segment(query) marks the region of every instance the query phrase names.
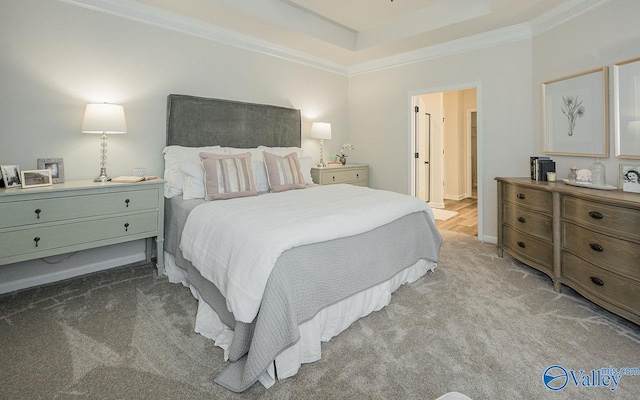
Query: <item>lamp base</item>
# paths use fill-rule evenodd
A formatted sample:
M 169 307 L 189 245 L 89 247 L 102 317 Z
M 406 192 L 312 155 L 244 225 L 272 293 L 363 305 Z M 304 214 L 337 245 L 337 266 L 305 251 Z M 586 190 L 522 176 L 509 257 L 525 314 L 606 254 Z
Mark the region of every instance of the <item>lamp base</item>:
M 100 177 L 94 178 L 93 182 L 106 182 L 111 181 L 112 178 L 110 177 L 104 176 L 103 178 L 102 176 Z
M 107 176 L 106 169 L 106 157 L 103 158 L 103 163 L 104 163 L 100 170 L 100 173 L 98 177 L 94 178 L 94 182 L 102 182 L 102 183 L 106 182 L 111 181 L 111 178 Z
M 326 167 L 326 164 L 323 162 L 321 162 L 316 166 L 321 168 Z

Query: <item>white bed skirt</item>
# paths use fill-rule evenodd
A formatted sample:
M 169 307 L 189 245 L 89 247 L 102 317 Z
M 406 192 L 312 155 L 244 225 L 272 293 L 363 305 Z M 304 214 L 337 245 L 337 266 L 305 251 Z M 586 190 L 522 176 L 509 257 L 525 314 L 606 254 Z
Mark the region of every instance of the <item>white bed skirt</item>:
M 277 356 L 276 361 L 278 379 L 283 379 L 295 375 L 303 363 L 315 362 L 321 358 L 321 342 L 326 342 L 348 328 L 352 323 L 361 318 L 388 305 L 391 299 L 391 294 L 403 284 L 415 281 L 436 267 L 436 263 L 420 260 L 414 265 L 399 272 L 389 280 L 325 308 L 308 321 L 299 326 L 301 339 L 294 345 Z M 175 264 L 174 257 L 165 251 L 165 270 L 170 282 L 175 283 L 181 283 L 185 286 L 190 288 L 192 294 L 198 301 L 198 308 L 195 325 L 195 332 L 213 340 L 216 345 L 224 349 L 224 360 L 228 360 L 228 350 L 233 338 L 233 331 L 221 321 L 216 312 L 202 299 L 197 291 L 193 286 L 188 284 L 185 272 Z M 275 371 L 272 363 L 269 368 L 258 380 L 267 388 L 271 387 L 275 382 Z

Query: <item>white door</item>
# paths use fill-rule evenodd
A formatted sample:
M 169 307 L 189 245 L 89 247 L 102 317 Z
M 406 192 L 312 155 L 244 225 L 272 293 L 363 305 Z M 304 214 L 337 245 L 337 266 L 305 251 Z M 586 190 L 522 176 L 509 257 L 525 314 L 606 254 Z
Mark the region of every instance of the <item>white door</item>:
M 414 156 L 415 162 L 415 192 L 420 199 L 426 202 L 430 202 L 430 139 L 431 121 L 430 114 L 426 113 L 426 107 L 422 98 L 418 97 L 418 104 L 415 108 L 415 146 L 416 152 Z

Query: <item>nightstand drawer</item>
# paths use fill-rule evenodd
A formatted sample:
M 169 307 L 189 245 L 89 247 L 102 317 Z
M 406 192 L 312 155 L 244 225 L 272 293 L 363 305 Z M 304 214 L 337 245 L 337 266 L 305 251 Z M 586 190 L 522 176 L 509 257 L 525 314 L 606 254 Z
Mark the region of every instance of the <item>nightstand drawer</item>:
M 525 208 L 516 206 L 510 203 L 505 202 L 503 208 L 503 221 L 516 229 L 546 241 L 551 242 L 553 237 L 552 226 L 552 218 L 549 216 L 529 211 Z
M 631 238 L 640 240 L 640 210 L 627 208 L 599 203 L 567 196 L 563 196 L 561 205 L 563 219 L 570 220 L 598 231 L 608 232 L 617 236 L 622 235 Z
M 503 234 L 504 246 L 508 251 L 513 252 L 525 257 L 550 270 L 553 270 L 553 245 L 517 231 L 508 226 L 503 226 Z
M 355 170 L 337 171 L 333 170 L 321 174 L 321 184 L 353 183 L 358 182 L 365 182 L 367 179 L 367 174 L 366 170 Z
M 510 202 L 519 206 L 524 206 L 530 209 L 540 211 L 550 215 L 552 212 L 552 196 L 549 192 L 516 186 L 515 185 L 505 184 L 503 191 L 503 200 Z
M 152 212 L 135 214 L 126 216 L 119 216 L 94 220 L 89 220 L 73 223 L 66 223 L 16 230 L 9 232 L 0 233 L 0 253 L 4 257 L 9 257 L 71 246 L 91 242 L 130 236 L 147 232 L 158 231 L 158 211 Z
M 17 227 L 32 224 L 37 224 L 79 218 L 158 208 L 158 189 L 154 189 L 97 194 L 66 196 L 33 200 L 25 200 L 0 203 L 0 228 Z
M 562 244 L 563 248 L 596 265 L 607 268 L 609 270 L 631 277 L 640 281 L 640 244 L 630 242 L 591 231 L 567 222 L 562 222 Z

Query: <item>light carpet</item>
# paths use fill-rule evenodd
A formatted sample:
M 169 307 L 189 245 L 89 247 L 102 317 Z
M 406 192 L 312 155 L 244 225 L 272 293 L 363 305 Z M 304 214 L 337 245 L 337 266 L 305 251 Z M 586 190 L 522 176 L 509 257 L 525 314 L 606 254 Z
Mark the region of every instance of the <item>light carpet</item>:
M 413 283 L 399 288 L 386 308 L 354 323 L 348 330 L 322 346 L 323 358 L 315 363 L 303 365 L 297 376 L 276 383 L 269 391 L 257 383 L 243 394 L 234 394 L 212 382 L 225 366 L 221 349 L 193 331 L 196 303 L 188 289 L 153 277 L 151 266 L 142 263 L 0 297 L 0 399 L 219 399 L 434 399 L 448 392 L 461 392 L 473 399 L 637 399 L 640 392 L 640 376 L 623 376 L 615 393 L 604 387 L 577 387 L 572 383 L 554 394 L 543 385 L 542 374 L 551 365 L 587 372 L 604 367 L 640 367 L 640 328 L 592 304 L 566 287 L 562 294 L 554 293 L 548 277 L 509 258 L 499 259 L 494 245 L 479 243 L 474 237 L 443 231 L 444 241 L 439 268 Z
M 432 208 L 434 215 L 435 219 L 438 220 L 445 221 L 457 215 L 459 213 L 454 211 L 442 209 Z

